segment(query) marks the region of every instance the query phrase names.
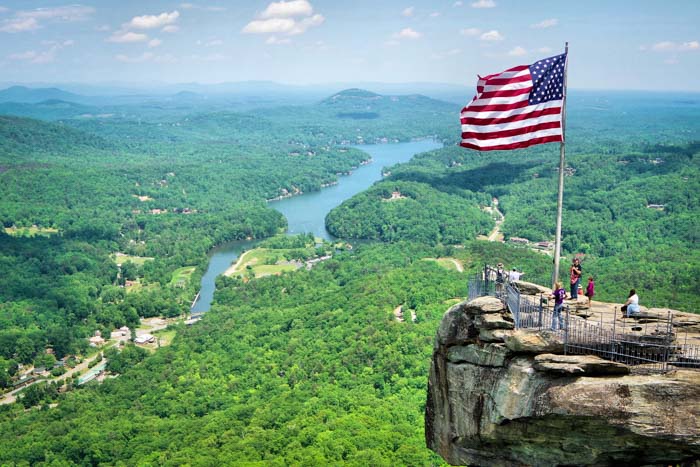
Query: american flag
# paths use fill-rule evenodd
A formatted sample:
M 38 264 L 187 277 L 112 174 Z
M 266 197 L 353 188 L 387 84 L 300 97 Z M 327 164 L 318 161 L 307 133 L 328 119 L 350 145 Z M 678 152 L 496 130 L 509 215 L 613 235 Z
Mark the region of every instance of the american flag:
M 462 135 L 461 146 L 482 151 L 519 149 L 538 144 L 563 141 L 562 116 L 564 92 L 566 53 L 538 61 L 532 64 L 513 67 L 503 72 L 479 78 L 477 85 L 477 94 L 469 104 L 461 110 Z

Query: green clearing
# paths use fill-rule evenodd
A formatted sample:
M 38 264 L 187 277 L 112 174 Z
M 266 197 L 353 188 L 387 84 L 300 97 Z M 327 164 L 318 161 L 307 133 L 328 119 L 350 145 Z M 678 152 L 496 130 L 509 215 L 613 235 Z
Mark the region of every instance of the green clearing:
M 140 278 L 137 278 L 131 285 L 125 288 L 127 293 L 130 294 L 135 292 L 154 291 L 159 289 L 160 287 L 158 283 L 153 283 L 143 284 Z
M 430 261 L 437 262 L 437 264 L 446 269 L 454 271 L 459 271 L 456 262 L 462 263 L 460 261 L 454 258 L 444 257 L 446 258 L 424 258 L 425 261 Z
M 19 228 L 14 226 L 12 227 L 5 227 L 5 232 L 9 235 L 16 237 L 30 237 L 41 236 L 48 237 L 54 235 L 58 233 L 58 229 L 54 228 L 31 226 L 32 227 Z
M 163 330 L 155 331 L 153 334 L 159 339 L 160 347 L 164 347 L 170 345 L 178 332 L 174 329 L 165 329 Z
M 177 287 L 185 287 L 189 280 L 196 267 L 192 266 L 187 266 L 176 269 L 173 274 L 170 285 Z
M 232 276 L 243 277 L 251 270 L 255 278 L 278 274 L 286 271 L 293 271 L 299 267 L 285 259 L 285 254 L 295 250 L 289 249 L 279 249 L 257 248 L 243 253 L 236 263 L 226 271 L 225 275 Z
M 125 263 L 130 262 L 136 265 L 143 266 L 144 262 L 151 261 L 155 258 L 151 257 L 146 257 L 129 255 L 121 253 L 115 253 L 109 256 L 114 260 L 116 264 L 120 265 Z M 184 267 L 180 269 L 185 269 Z

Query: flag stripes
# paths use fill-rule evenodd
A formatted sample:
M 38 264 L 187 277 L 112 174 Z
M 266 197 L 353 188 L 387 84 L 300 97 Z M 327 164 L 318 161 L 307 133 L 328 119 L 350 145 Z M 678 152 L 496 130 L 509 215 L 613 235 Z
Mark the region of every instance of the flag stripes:
M 517 149 L 550 142 L 561 142 L 563 138 L 561 119 L 563 104 L 563 96 L 564 66 L 566 58 L 565 54 L 541 60 L 531 65 L 524 65 L 511 68 L 503 72 L 478 78 L 477 87 L 477 94 L 469 104 L 462 109 L 461 116 L 462 135 L 461 146 L 482 151 Z

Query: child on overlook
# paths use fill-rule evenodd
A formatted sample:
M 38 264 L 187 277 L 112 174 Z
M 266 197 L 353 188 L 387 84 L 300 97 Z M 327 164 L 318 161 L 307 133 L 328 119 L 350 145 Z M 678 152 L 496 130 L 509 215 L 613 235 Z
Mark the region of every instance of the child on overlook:
M 557 321 L 559 325 L 559 329 L 564 329 L 563 318 L 561 313 L 563 308 L 564 299 L 566 298 L 566 292 L 562 286 L 562 282 L 555 282 L 554 289 L 555 289 L 550 297 L 555 299 L 555 304 L 553 312 L 552 319 L 551 330 L 556 330 Z
M 594 297 L 595 292 L 594 287 L 595 289 L 594 279 L 591 275 L 590 277 L 589 275 L 588 282 L 585 294 L 588 298 L 588 305 L 589 309 L 591 306 L 591 302 L 593 295 Z

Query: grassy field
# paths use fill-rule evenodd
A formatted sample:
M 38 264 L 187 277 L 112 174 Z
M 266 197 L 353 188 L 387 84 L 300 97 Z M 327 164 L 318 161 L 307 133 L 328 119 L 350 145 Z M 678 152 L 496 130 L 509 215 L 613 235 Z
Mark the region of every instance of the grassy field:
M 193 265 L 188 267 L 183 267 L 178 269 L 173 272 L 173 276 L 171 280 L 170 285 L 177 287 L 183 287 L 186 285 L 196 268 Z
M 48 228 L 33 226 L 26 228 L 18 228 L 13 226 L 4 228 L 6 233 L 12 236 L 19 237 L 50 236 L 58 233 L 58 229 L 52 228 Z
M 256 278 L 270 275 L 279 274 L 285 271 L 291 271 L 297 269 L 298 265 L 287 262 L 284 258 L 284 253 L 290 250 L 280 249 L 272 249 L 258 248 L 246 252 L 240 256 L 236 263 L 229 268 L 225 273 L 226 276 L 247 276 L 251 270 Z
M 173 329 L 165 329 L 163 330 L 155 331 L 154 334 L 159 340 L 161 347 L 167 346 L 171 344 L 177 333 L 177 331 Z
M 137 265 L 143 265 L 146 261 L 150 261 L 154 259 L 153 257 L 144 257 L 128 255 L 118 252 L 111 255 L 110 256 L 117 265 L 120 265 L 127 262 L 131 262 Z
M 424 258 L 425 261 L 434 261 L 438 263 L 442 267 L 446 269 L 461 272 L 463 271 L 463 267 L 461 261 L 457 259 L 449 257 L 444 258 Z

